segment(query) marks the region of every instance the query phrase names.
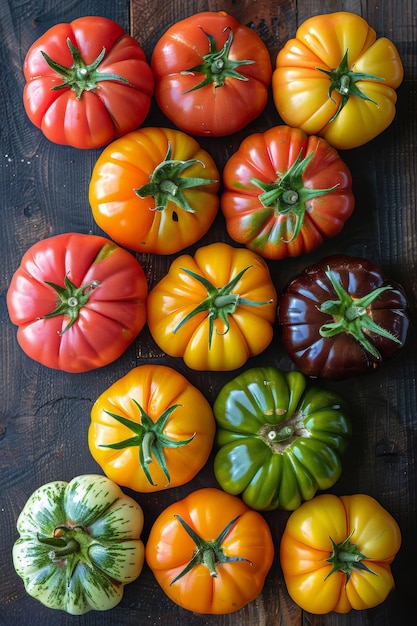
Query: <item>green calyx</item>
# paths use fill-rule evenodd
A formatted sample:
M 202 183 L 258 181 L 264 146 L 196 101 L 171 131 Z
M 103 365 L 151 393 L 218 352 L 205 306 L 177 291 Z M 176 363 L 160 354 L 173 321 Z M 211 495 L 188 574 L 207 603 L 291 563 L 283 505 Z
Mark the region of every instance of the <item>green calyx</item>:
M 324 73 L 329 77 L 330 83 L 328 94 L 330 99 L 334 102 L 332 95 L 335 90 L 342 96 L 338 109 L 329 121 L 330 124 L 339 114 L 349 100 L 350 96 L 354 96 L 371 102 L 378 106 L 376 102 L 364 94 L 359 88 L 356 83 L 363 80 L 370 81 L 382 81 L 385 79 L 371 74 L 356 72 L 350 69 L 348 63 L 348 51 L 347 49 L 340 64 L 337 68 L 331 70 L 327 70 L 320 68 L 315 68 Z
M 164 159 L 155 169 L 152 174 L 148 183 L 139 188 L 134 190 L 137 195 L 142 198 L 153 197 L 155 202 L 155 210 L 162 211 L 167 208 L 168 202 L 173 202 L 180 208 L 189 213 L 194 213 L 195 211 L 189 204 L 182 190 L 198 187 L 218 182 L 219 181 L 201 178 L 181 176 L 185 171 L 192 166 L 199 163 L 204 166 L 201 161 L 194 159 L 184 161 L 171 159 L 172 153 L 172 147 L 169 141 L 166 155 Z
M 338 544 L 336 544 L 331 537 L 331 539 L 333 550 L 331 556 L 326 561 L 332 564 L 332 569 L 326 577 L 326 579 L 330 577 L 335 572 L 339 571 L 345 574 L 347 578 L 346 582 L 348 582 L 352 571 L 366 571 L 372 574 L 376 574 L 361 562 L 368 558 L 358 550 L 358 546 L 350 542 L 353 531 L 345 540 Z
M 207 291 L 207 297 L 194 309 L 186 316 L 181 321 L 174 330 L 174 334 L 193 317 L 199 313 L 206 312 L 209 319 L 209 349 L 211 348 L 214 329 L 214 323 L 217 318 L 221 319 L 225 327 L 223 334 L 225 334 L 229 331 L 230 325 L 228 318 L 229 315 L 234 313 L 239 305 L 252 306 L 261 306 L 266 304 L 270 304 L 272 300 L 261 302 L 253 301 L 242 297 L 238 294 L 233 292 L 233 290 L 247 270 L 253 266 L 248 266 L 240 272 L 226 285 L 220 288 L 215 287 L 204 277 L 185 268 L 180 268 L 185 272 L 194 278 L 206 287 Z
M 79 562 L 86 563 L 92 570 L 94 566 L 89 555 L 89 550 L 92 545 L 100 543 L 93 539 L 90 535 L 81 525 L 69 526 L 62 525 L 55 528 L 52 537 L 37 536 L 38 542 L 51 548 L 48 554 L 49 559 L 54 563 L 60 564 L 65 563 L 67 584 L 69 587 L 71 578 L 76 567 Z
M 182 571 L 171 581 L 170 586 L 189 572 L 197 565 L 202 564 L 207 567 L 212 577 L 217 578 L 217 568 L 219 564 L 241 561 L 246 561 L 252 566 L 251 560 L 241 557 L 232 557 L 226 555 L 222 544 L 227 535 L 238 520 L 240 516 L 238 516 L 229 523 L 215 540 L 209 541 L 204 540 L 178 515 L 174 515 L 191 538 L 195 542 L 196 546 L 193 557 Z
M 367 333 L 371 332 L 393 341 L 401 345 L 401 341 L 391 333 L 376 323 L 372 318 L 368 310 L 373 301 L 384 292 L 393 288 L 388 286 L 378 288 L 361 298 L 357 299 L 352 298 L 337 279 L 332 271 L 328 268 L 326 275 L 330 281 L 338 299 L 334 300 L 328 300 L 320 305 L 319 310 L 333 317 L 334 321 L 322 325 L 320 329 L 320 335 L 326 338 L 333 337 L 341 333 L 349 333 L 360 343 L 361 347 L 377 360 L 382 357 L 379 352 L 367 337 Z
M 201 73 L 206 77 L 198 84 L 185 93 L 191 92 L 209 85 L 213 85 L 214 90 L 223 86 L 227 78 L 233 78 L 239 80 L 246 81 L 249 79 L 236 70 L 240 65 L 248 65 L 256 62 L 252 60 L 235 60 L 229 59 L 229 54 L 233 39 L 233 32 L 230 27 L 226 27 L 223 32 L 229 31 L 229 35 L 220 51 L 217 47 L 214 37 L 202 29 L 209 42 L 209 52 L 201 58 L 204 62 L 181 72 L 181 74 L 188 74 Z
M 255 178 L 251 178 L 250 182 L 259 187 L 264 192 L 259 195 L 259 199 L 264 207 L 271 207 L 277 215 L 288 215 L 292 216 L 293 222 L 293 227 L 291 237 L 287 242 L 294 240 L 298 235 L 303 225 L 307 202 L 314 198 L 325 195 L 335 190 L 338 185 L 325 189 L 315 189 L 304 187 L 303 178 L 306 169 L 315 154 L 311 152 L 302 160 L 302 149 L 296 159 L 289 169 L 282 175 L 278 174 L 277 180 L 272 183 L 266 183 Z
M 172 414 L 179 405 L 173 405 L 166 409 L 155 422 L 151 419 L 140 405 L 133 399 L 134 403 L 140 412 L 141 424 L 119 415 L 106 411 L 105 412 L 119 422 L 131 430 L 134 434 L 132 437 L 113 444 L 101 445 L 104 447 L 116 450 L 121 450 L 125 448 L 137 446 L 139 450 L 139 459 L 140 465 L 147 479 L 151 485 L 155 486 L 149 470 L 149 466 L 154 458 L 161 468 L 167 480 L 168 485 L 170 482 L 170 476 L 164 454 L 164 448 L 177 448 L 186 445 L 192 441 L 196 433 L 190 438 L 185 440 L 180 440 L 172 439 L 165 434 L 164 429 L 168 420 Z
M 106 52 L 104 47 L 93 63 L 89 64 L 85 63 L 77 47 L 67 37 L 67 44 L 70 50 L 73 62 L 70 67 L 66 67 L 51 59 L 48 54 L 43 51 L 41 53 L 50 68 L 61 76 L 63 83 L 52 88 L 52 90 L 59 90 L 69 88 L 75 92 L 77 99 L 81 98 L 83 91 L 93 91 L 99 82 L 107 80 L 128 83 L 127 79 L 119 75 L 108 73 L 98 71 L 98 68 L 104 57 Z
M 75 323 L 78 318 L 80 310 L 85 306 L 88 301 L 92 291 L 100 285 L 99 281 L 92 281 L 79 287 L 75 286 L 66 275 L 64 279 L 64 287 L 49 281 L 44 282 L 54 289 L 56 293 L 58 302 L 56 309 L 50 313 L 43 316 L 43 320 L 60 315 L 64 315 L 68 317 L 69 321 L 67 325 L 60 333 L 62 335 Z

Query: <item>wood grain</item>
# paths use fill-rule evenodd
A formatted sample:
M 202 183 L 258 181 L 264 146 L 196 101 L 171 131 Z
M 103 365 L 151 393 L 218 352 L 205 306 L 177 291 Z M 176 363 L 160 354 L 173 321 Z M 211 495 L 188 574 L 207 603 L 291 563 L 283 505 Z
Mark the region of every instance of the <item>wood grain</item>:
M 1 402 L 0 407 L 0 626 L 57 625 L 68 624 L 114 626 L 174 624 L 184 626 L 374 626 L 408 625 L 414 623 L 416 602 L 413 572 L 417 556 L 416 406 L 417 294 L 416 198 L 417 36 L 414 0 L 400 0 L 394 3 L 375 0 L 209 0 L 58 0 L 2 0 L 0 7 L 1 100 L 0 169 L 1 210 L 0 255 Z M 146 566 L 138 582 L 127 586 L 122 603 L 113 611 L 74 618 L 47 609 L 27 595 L 11 564 L 11 548 L 17 536 L 15 525 L 18 514 L 32 492 L 42 484 L 55 479 L 71 480 L 76 474 L 101 472 L 88 451 L 86 436 L 93 402 L 109 385 L 137 365 L 150 361 L 170 365 L 183 372 L 212 402 L 223 384 L 238 373 L 200 373 L 188 370 L 181 361 L 164 356 L 146 329 L 118 362 L 99 370 L 77 376 L 49 370 L 28 359 L 17 345 L 15 329 L 9 321 L 5 297 L 10 279 L 26 249 L 43 237 L 70 231 L 99 233 L 88 206 L 87 189 L 92 169 L 100 150 L 80 151 L 51 144 L 26 118 L 22 103 L 23 78 L 22 65 L 27 48 L 52 25 L 89 14 L 99 14 L 118 21 L 138 39 L 150 60 L 155 43 L 169 25 L 193 13 L 208 10 L 224 10 L 255 30 L 267 43 L 273 62 L 279 49 L 308 16 L 345 9 L 363 15 L 381 36 L 386 35 L 396 43 L 405 67 L 405 79 L 398 91 L 398 114 L 388 130 L 364 147 L 342 153 L 353 174 L 356 210 L 340 235 L 327 242 L 314 254 L 269 264 L 278 291 L 308 264 L 336 251 L 368 257 L 377 261 L 391 278 L 403 284 L 410 299 L 411 332 L 402 356 L 368 377 L 326 385 L 348 398 L 352 408 L 354 436 L 343 466 L 343 475 L 331 491 L 338 494 L 364 492 L 376 497 L 400 523 L 404 544 L 393 565 L 396 589 L 386 602 L 375 609 L 344 615 L 315 616 L 302 612 L 288 597 L 279 564 L 278 545 L 289 513 L 278 511 L 265 514 L 277 546 L 276 558 L 260 598 L 234 615 L 213 617 L 187 613 L 166 598 Z M 145 510 L 145 539 L 155 518 L 167 504 L 202 486 L 216 486 L 211 459 L 204 470 L 187 486 L 152 495 L 132 494 Z M 270 101 L 263 115 L 240 133 L 220 140 L 205 138 L 200 141 L 221 168 L 246 135 L 281 122 Z M 138 254 L 151 288 L 166 272 L 172 258 Z M 249 364 L 292 368 L 280 344 L 278 333 L 269 349 Z M 214 226 L 198 245 L 229 240 L 220 214 Z M 154 106 L 145 124 L 172 126 Z

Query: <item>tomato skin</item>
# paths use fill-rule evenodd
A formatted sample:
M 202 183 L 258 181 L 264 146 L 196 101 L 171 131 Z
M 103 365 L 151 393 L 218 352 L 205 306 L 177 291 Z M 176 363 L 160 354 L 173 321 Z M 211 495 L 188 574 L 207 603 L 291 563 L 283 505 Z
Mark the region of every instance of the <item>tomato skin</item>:
M 205 464 L 212 449 L 215 431 L 215 423 L 211 406 L 200 391 L 188 382 L 184 376 L 170 367 L 159 365 L 142 365 L 133 369 L 103 392 L 93 405 L 88 436 L 88 441 L 91 454 L 109 478 L 118 484 L 140 492 L 153 492 L 182 485 L 191 480 Z M 116 444 L 132 437 L 132 429 L 116 420 L 108 413 L 113 413 L 131 421 L 136 425 L 144 422 L 138 409 L 137 403 L 154 423 L 170 408 L 178 404 L 163 428 L 162 435 L 169 438 L 170 442 L 190 440 L 186 445 L 176 447 L 162 446 L 169 475 L 168 480 L 154 452 L 149 463 L 149 471 L 153 484 L 148 479 L 139 460 L 138 445 L 135 443 L 117 450 L 105 447 L 109 444 Z
M 146 547 L 146 561 L 165 593 L 175 602 L 187 610 L 203 614 L 227 614 L 238 610 L 256 598 L 261 592 L 274 556 L 274 545 L 268 525 L 260 514 L 250 509 L 238 498 L 215 488 L 204 488 L 193 492 L 183 499 L 168 506 L 158 517 L 151 528 Z M 235 517 L 239 516 L 221 544 L 227 557 L 242 557 L 246 560 L 220 563 L 216 568 L 217 578 L 210 575 L 209 569 L 203 564 L 197 565 L 181 578 L 173 583 L 174 579 L 193 557 L 196 545 L 175 516 L 179 514 L 205 541 L 213 541 Z
M 349 443 L 351 432 L 348 406 L 338 395 L 309 384 L 301 372 L 283 372 L 273 367 L 259 367 L 245 370 L 222 387 L 214 403 L 213 408 L 217 424 L 216 437 L 217 451 L 214 460 L 214 473 L 219 484 L 225 491 L 234 495 L 240 494 L 247 505 L 256 510 L 273 510 L 279 508 L 294 510 L 304 501 L 313 497 L 318 489 L 329 489 L 339 478 L 342 470 L 341 458 Z
M 165 32 L 157 43 L 152 54 L 151 65 L 156 81 L 155 92 L 156 100 L 162 112 L 182 130 L 193 135 L 225 136 L 238 131 L 255 119 L 265 108 L 268 97 L 268 88 L 271 80 L 272 70 L 269 52 L 262 40 L 253 30 L 239 23 L 224 11 L 212 12 L 208 11 L 192 15 L 176 23 Z M 204 79 L 205 73 L 198 71 L 187 71 L 204 63 L 203 57 L 210 52 L 208 35 L 213 37 L 219 51 L 224 45 L 231 31 L 233 36 L 228 57 L 232 62 L 250 60 L 254 63 L 238 65 L 237 70 L 244 78 L 243 80 L 232 76 L 225 77 L 224 84 L 215 86 L 212 81 L 199 88 L 195 89 Z
M 26 82 L 23 97 L 26 113 L 33 124 L 39 128 L 50 141 L 83 149 L 101 147 L 113 139 L 138 127 L 148 114 L 154 89 L 154 78 L 142 48 L 120 25 L 109 19 L 96 16 L 85 16 L 68 23 L 56 24 L 34 42 L 28 51 L 24 63 L 24 74 Z M 89 83 L 80 96 L 71 85 L 55 90 L 65 82 L 59 72 L 49 66 L 42 53 L 46 53 L 54 62 L 70 69 L 75 62 L 67 43 L 67 38 L 75 45 L 86 65 L 93 64 L 105 48 L 105 53 Z M 114 80 L 104 79 L 104 75 L 114 75 Z
M 278 315 L 283 345 L 290 357 L 301 371 L 308 376 L 338 380 L 371 373 L 384 362 L 394 358 L 405 343 L 409 327 L 408 302 L 402 286 L 386 279 L 381 269 L 370 260 L 346 255 L 331 255 L 307 267 L 299 274 L 289 281 L 280 296 Z M 323 328 L 331 326 L 339 316 L 343 324 L 348 316 L 342 311 L 351 309 L 350 305 L 358 306 L 359 300 L 372 293 L 376 294 L 379 289 L 385 290 L 365 306 L 357 320 L 364 333 L 355 336 L 356 327 L 350 331 L 350 322 L 337 333 L 323 334 Z M 321 308 L 332 301 L 337 295 L 328 275 L 329 269 L 352 302 L 342 306 L 337 313 Z M 385 336 L 377 329 L 369 327 L 373 322 L 390 336 Z
M 331 494 L 322 494 L 305 503 L 290 515 L 281 540 L 280 559 L 286 585 L 291 598 L 304 610 L 317 614 L 323 614 L 331 612 L 346 613 L 353 609 L 360 610 L 374 607 L 383 602 L 394 587 L 394 582 L 390 566 L 401 545 L 401 531 L 395 519 L 370 495 L 358 494 L 338 497 Z M 352 568 L 349 576 L 339 570 L 332 572 L 332 564 L 326 561 L 333 553 L 332 539 L 338 545 L 347 538 L 365 558 L 359 560 L 371 572 L 361 568 Z
M 267 265 L 261 257 L 243 248 L 235 248 L 227 244 L 218 242 L 198 249 L 194 256 L 182 255 L 174 259 L 167 273 L 151 290 L 147 303 L 147 318 L 149 330 L 158 346 L 170 356 L 182 357 L 187 366 L 196 370 L 225 371 L 240 368 L 250 357 L 261 353 L 272 341 L 274 324 L 276 317 L 276 292 Z M 205 285 L 189 273 L 192 272 L 203 280 L 209 281 L 217 291 L 230 283 L 243 271 L 244 273 L 232 291 L 232 298 L 236 298 L 236 307 L 227 314 L 228 328 L 214 304 L 210 316 L 207 306 L 193 315 L 194 310 L 208 300 L 208 291 Z
M 329 14 L 317 15 L 308 19 L 298 28 L 295 37 L 286 42 L 278 54 L 272 80 L 273 97 L 278 113 L 286 124 L 304 129 L 307 134 L 321 136 L 338 149 L 351 149 L 362 145 L 371 140 L 387 128 L 394 119 L 397 96 L 396 91 L 403 79 L 403 66 L 395 45 L 385 37 L 377 38 L 376 33 L 363 18 L 352 13 L 342 11 Z M 356 83 L 365 98 L 350 94 L 346 103 L 334 119 L 342 100 L 340 92 L 335 88 L 329 95 L 330 79 L 322 70 L 331 71 L 339 67 L 347 50 L 348 52 L 348 66 L 355 81 L 355 72 L 369 75 Z
M 118 358 L 139 334 L 146 322 L 146 301 L 148 290 L 146 277 L 140 264 L 130 253 L 101 236 L 72 233 L 65 233 L 39 241 L 26 251 L 18 268 L 12 278 L 7 294 L 7 305 L 11 321 L 18 326 L 16 339 L 29 357 L 48 367 L 74 373 L 86 371 L 107 365 Z M 60 303 L 57 290 L 44 281 L 48 281 L 63 289 L 66 276 L 77 289 L 84 286 L 83 293 L 88 292 L 88 300 L 79 310 L 75 322 L 66 311 L 48 318 Z M 88 287 L 92 282 L 95 287 Z
M 223 173 L 224 191 L 221 197 L 221 208 L 226 220 L 226 227 L 231 238 L 264 257 L 275 260 L 311 252 L 320 246 L 326 238 L 332 237 L 339 233 L 354 210 L 354 200 L 350 170 L 333 147 L 317 136 L 307 136 L 303 130 L 282 125 L 270 128 L 265 133 L 255 133 L 244 139 L 239 148 L 226 163 Z M 291 190 L 297 195 L 297 202 L 292 206 L 285 202 L 282 195 L 270 205 L 265 206 L 262 201 L 262 190 L 254 179 L 265 185 L 273 186 L 284 194 Z M 282 180 L 301 153 L 303 159 L 312 154 L 311 159 L 300 178 L 296 177 L 289 183 Z M 295 225 L 297 210 L 303 218 L 299 233 L 295 234 Z M 313 197 L 314 190 L 329 189 L 324 195 Z M 302 199 L 302 193 L 309 195 Z
M 199 240 L 210 228 L 218 211 L 219 199 L 217 194 L 220 183 L 220 174 L 212 157 L 200 147 L 195 139 L 177 130 L 149 127 L 134 131 L 116 140 L 104 149 L 94 166 L 89 187 L 89 199 L 95 221 L 116 242 L 135 251 L 162 254 L 174 254 Z M 173 198 L 168 200 L 165 207 L 157 209 L 155 195 L 140 196 L 135 191 L 148 183 L 155 169 L 164 164 L 169 145 L 172 149 L 171 160 L 190 162 L 190 166 L 181 173 L 180 180 L 200 179 L 206 182 L 184 189 L 183 194 L 191 210 L 182 209 Z
M 92 610 L 101 611 L 113 609 L 122 599 L 125 585 L 137 579 L 144 567 L 145 547 L 141 538 L 144 522 L 143 510 L 137 502 L 123 493 L 120 487 L 102 475 L 87 474 L 75 477 L 69 482 L 57 480 L 43 485 L 34 491 L 21 511 L 17 520 L 17 529 L 19 537 L 14 544 L 12 553 L 15 570 L 22 579 L 27 593 L 50 609 L 65 611 L 72 615 L 82 615 Z

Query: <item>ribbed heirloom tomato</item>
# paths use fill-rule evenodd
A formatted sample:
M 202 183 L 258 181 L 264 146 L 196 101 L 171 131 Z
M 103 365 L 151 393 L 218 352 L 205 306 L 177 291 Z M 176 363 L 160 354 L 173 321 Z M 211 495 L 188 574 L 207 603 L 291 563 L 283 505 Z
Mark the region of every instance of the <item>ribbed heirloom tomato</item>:
M 331 379 L 342 379 L 372 372 L 383 362 L 393 358 L 401 349 L 406 339 L 409 325 L 408 302 L 403 287 L 397 283 L 387 280 L 380 267 L 368 259 L 343 255 L 331 255 L 312 265 L 289 281 L 281 294 L 278 310 L 278 317 L 284 347 L 298 368 L 306 375 Z
M 231 238 L 267 258 L 275 260 L 310 252 L 319 247 L 326 238 L 332 237 L 339 233 L 355 208 L 350 171 L 335 149 L 323 139 L 315 136 L 308 136 L 303 130 L 282 125 L 268 129 L 265 133 L 255 133 L 244 139 L 239 148 L 226 163 L 223 173 L 224 189 L 221 199 L 221 208 L 226 220 L 226 227 Z
M 49 608 L 63 610 L 73 615 L 82 615 L 91 610 L 102 611 L 113 609 L 122 599 L 125 585 L 137 579 L 142 570 L 145 554 L 144 544 L 140 537 L 143 528 L 144 516 L 141 506 L 131 498 L 125 495 L 117 485 L 104 476 L 90 474 L 75 477 L 69 483 L 57 480 L 41 486 L 28 499 L 17 520 L 18 538 L 13 547 L 13 563 L 17 573 L 23 580 L 27 593 Z
M 147 305 L 147 318 L 149 330 L 158 346 L 171 356 L 182 357 L 188 367 L 198 370 L 224 371 L 235 369 L 243 365 L 249 357 L 259 354 L 270 344 L 273 336 L 273 325 L 276 319 L 276 292 L 268 267 L 262 258 L 245 248 L 236 248 L 224 243 L 218 242 L 198 249 L 194 256 L 182 255 L 173 261 L 167 273 L 150 292 Z
M 397 96 L 396 91 L 403 79 L 403 66 L 395 45 L 385 37 L 377 38 L 375 30 L 359 15 L 343 11 L 329 14 L 316 15 L 306 20 L 298 29 L 294 38 L 288 40 L 278 54 L 272 80 L 273 98 L 280 117 L 288 125 L 301 128 L 308 134 L 321 136 L 338 149 L 349 149 L 365 144 L 386 129 L 394 119 Z
M 322 494 L 305 503 L 290 515 L 281 541 L 280 552 L 281 565 L 289 594 L 300 607 L 311 613 L 324 614 L 334 611 L 338 613 L 347 613 L 353 609 L 362 610 L 374 607 L 383 602 L 394 587 L 394 581 L 390 566 L 401 545 L 401 532 L 395 519 L 373 498 L 365 494 L 358 494 L 338 497 L 330 494 Z
M 283 372 L 273 367 L 259 367 L 246 370 L 224 385 L 217 396 L 213 407 L 217 424 L 216 441 L 218 448 L 214 461 L 214 472 L 220 486 L 229 493 L 241 496 L 246 504 L 256 510 L 272 510 L 279 507 L 289 510 L 297 508 L 303 500 L 311 499 L 318 489 L 328 489 L 339 479 L 342 469 L 341 458 L 349 443 L 351 432 L 349 412 L 345 402 L 335 393 L 308 384 L 306 378 L 299 371 Z
M 152 56 L 151 65 L 156 81 L 155 94 L 157 102 L 163 113 L 181 129 L 193 135 L 203 135 L 222 136 L 231 134 L 243 128 L 258 116 L 266 106 L 272 69 L 269 51 L 256 32 L 238 22 L 224 11 L 212 12 L 208 11 L 194 14 L 176 23 L 167 30 L 156 44 Z
M 261 593 L 274 556 L 274 545 L 267 522 L 259 513 L 248 508 L 240 499 L 215 488 L 204 488 L 191 493 L 183 499 L 168 506 L 158 517 L 151 528 L 146 547 L 146 560 L 160 586 L 171 599 L 183 608 L 202 614 L 226 614 L 234 612 L 251 602 Z
M 220 185 L 220 175 L 214 160 L 193 138 L 178 130 L 150 127 L 134 131 L 116 140 L 104 149 L 93 169 L 89 189 L 89 199 L 95 221 L 110 236 L 120 244 L 136 251 L 163 254 L 173 254 L 196 242 L 206 233 L 213 222 L 218 210 L 219 200 L 217 193 Z
M 146 276 L 139 262 L 127 251 L 101 236 L 76 233 L 66 233 L 41 240 L 26 251 L 10 283 L 7 295 L 7 305 L 11 321 L 18 326 L 17 335 L 18 342 L 28 356 L 48 367 L 75 373 L 82 372 L 107 365 L 122 355 L 144 327 L 146 319 L 146 301 L 148 290 Z
M 93 405 L 88 436 L 90 452 L 108 477 L 117 483 L 140 492 L 152 492 L 178 486 L 190 481 L 205 464 L 212 448 L 215 431 L 215 422 L 211 406 L 202 393 L 177 371 L 164 365 L 146 364 L 133 369 L 103 392 Z
M 154 89 L 154 79 L 143 50 L 137 41 L 125 32 L 119 24 L 107 18 L 96 16 L 83 16 L 69 23 L 56 24 L 47 31 L 30 47 L 24 62 L 24 72 L 26 83 L 24 90 L 24 106 L 29 119 L 53 142 L 84 149 L 101 147 L 113 139 L 138 127 L 148 114 Z

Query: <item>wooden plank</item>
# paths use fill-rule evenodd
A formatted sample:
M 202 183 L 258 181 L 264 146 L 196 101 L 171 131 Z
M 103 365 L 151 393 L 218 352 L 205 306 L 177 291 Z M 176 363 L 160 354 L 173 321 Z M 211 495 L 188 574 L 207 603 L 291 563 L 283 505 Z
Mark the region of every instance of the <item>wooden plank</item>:
M 272 60 L 300 23 L 311 15 L 345 9 L 363 15 L 381 36 L 386 35 L 396 43 L 405 66 L 405 80 L 398 92 L 398 115 L 390 128 L 368 145 L 342 154 L 352 171 L 356 201 L 355 211 L 342 233 L 309 256 L 269 264 L 278 290 L 307 264 L 336 251 L 361 255 L 378 261 L 390 277 L 405 285 L 410 301 L 412 329 L 402 356 L 369 377 L 326 385 L 347 397 L 353 408 L 354 434 L 340 480 L 331 491 L 335 494 L 365 492 L 377 498 L 400 522 L 404 544 L 393 566 L 397 589 L 383 605 L 368 611 L 322 617 L 304 613 L 289 599 L 280 569 L 278 546 L 289 513 L 278 511 L 265 514 L 277 546 L 277 554 L 263 592 L 255 602 L 235 614 L 211 617 L 185 612 L 166 598 L 146 566 L 138 582 L 127 586 L 122 604 L 112 611 L 78 618 L 77 623 L 109 625 L 158 624 L 166 621 L 183 626 L 273 626 L 355 626 L 409 624 L 415 621 L 414 581 L 410 574 L 417 558 L 416 526 L 417 484 L 415 469 L 417 416 L 416 411 L 416 208 L 416 32 L 414 0 L 403 0 L 393 3 L 370 0 L 238 0 L 153 0 L 64 2 L 29 0 L 18 3 L 10 0 L 0 3 L 0 22 L 2 35 L 0 120 L 2 224 L 0 232 L 1 335 L 0 486 L 0 624 L 22 626 L 30 619 L 33 625 L 70 623 L 60 613 L 48 610 L 27 596 L 11 564 L 10 551 L 16 536 L 15 519 L 32 491 L 45 482 L 56 479 L 70 480 L 75 474 L 101 472 L 89 454 L 86 436 L 92 404 L 101 392 L 135 366 L 146 362 L 167 363 L 183 373 L 213 401 L 224 382 L 236 373 L 201 373 L 188 370 L 180 360 L 167 358 L 153 342 L 147 328 L 121 359 L 108 367 L 79 376 L 46 369 L 27 358 L 17 344 L 15 330 L 8 319 L 5 296 L 12 275 L 26 249 L 41 238 L 62 232 L 100 232 L 93 221 L 86 194 L 92 169 L 101 150 L 81 151 L 54 145 L 30 124 L 24 113 L 21 98 L 23 86 L 22 63 L 26 50 L 49 26 L 89 14 L 100 14 L 118 21 L 136 37 L 150 59 L 154 45 L 168 26 L 192 13 L 205 10 L 225 10 L 258 32 L 268 45 Z M 211 458 L 206 468 L 189 485 L 153 495 L 133 494 L 145 510 L 145 540 L 156 515 L 171 502 L 202 486 L 216 486 Z M 261 117 L 242 131 L 222 140 L 205 138 L 201 142 L 221 168 L 247 134 L 281 123 L 271 101 Z M 172 258 L 138 254 L 151 287 L 165 274 Z M 278 337 L 266 352 L 250 364 L 274 364 L 283 369 L 292 367 L 280 344 Z M 199 245 L 228 240 L 222 215 Z M 154 105 L 145 125 L 171 125 Z

